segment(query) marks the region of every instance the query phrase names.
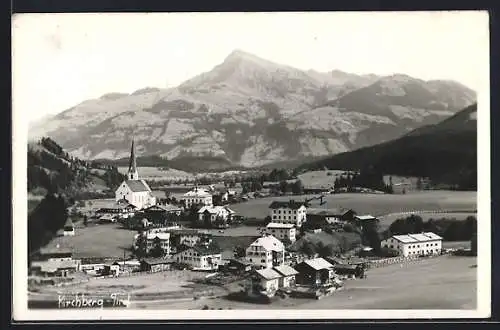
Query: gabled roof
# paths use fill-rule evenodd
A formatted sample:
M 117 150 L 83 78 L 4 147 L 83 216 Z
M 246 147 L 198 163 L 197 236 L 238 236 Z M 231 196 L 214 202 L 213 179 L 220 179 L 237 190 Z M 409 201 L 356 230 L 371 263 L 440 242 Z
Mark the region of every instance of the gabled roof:
M 400 235 L 395 235 L 391 237 L 403 243 L 416 243 L 429 241 L 442 240 L 442 239 L 443 238 L 436 234 L 431 232 L 427 232 L 427 233 L 414 234 Z
M 265 250 L 270 251 L 282 251 L 284 250 L 284 246 L 282 242 L 273 236 L 272 235 L 268 235 L 268 236 L 261 237 L 255 240 L 250 246 L 262 246 Z
M 273 268 L 275 271 L 284 276 L 292 276 L 298 274 L 298 271 L 297 271 L 293 268 L 290 266 L 284 264 Z
M 320 258 L 314 258 L 316 259 L 311 259 L 303 261 L 306 264 L 312 268 L 316 270 L 328 269 L 332 269 L 333 267 L 334 266 L 325 260 L 326 259 Z
M 308 214 L 326 216 L 342 216 L 349 212 L 354 212 L 354 211 L 350 209 L 334 208 L 325 209 L 319 208 L 308 208 L 307 211 Z
M 266 268 L 262 269 L 256 270 L 256 273 L 262 277 L 267 280 L 270 280 L 283 277 L 279 273 L 274 270 L 270 268 Z
M 71 249 L 64 247 L 48 247 L 44 248 L 40 248 L 39 250 L 39 254 L 44 255 L 56 255 L 65 254 L 65 255 L 74 253 L 71 250 Z
M 371 215 L 357 215 L 354 217 L 358 220 L 364 221 L 371 220 L 377 220 L 377 218 Z
M 130 189 L 134 192 L 150 192 L 151 190 L 144 180 L 126 180 L 125 182 Z
M 168 212 L 181 211 L 181 208 L 175 206 L 170 204 L 166 204 L 164 205 L 153 205 L 147 208 L 146 207 L 146 211 L 151 211 Z
M 305 203 L 303 202 L 299 202 L 291 200 L 289 201 L 273 201 L 269 206 L 269 208 L 273 209 L 284 208 L 294 209 L 298 209 L 303 206 L 305 206 Z
M 282 223 L 270 223 L 265 227 L 267 228 L 274 229 L 272 228 L 281 229 L 289 229 L 294 228 L 294 224 L 292 224 L 286 223 L 288 224 Z
M 216 246 L 212 245 L 197 245 L 192 248 L 201 255 L 203 256 L 210 255 L 219 254 L 222 252 L 221 249 Z
M 225 211 L 232 214 L 236 213 L 232 210 L 226 207 L 222 206 L 204 206 L 198 211 L 199 215 L 201 213 L 208 212 L 211 214 L 218 214 Z
M 158 232 L 156 233 L 152 232 L 148 232 L 147 235 L 147 240 L 153 240 L 157 237 L 161 240 L 169 240 L 170 238 L 170 233 L 166 232 Z
M 167 264 L 171 263 L 173 262 L 169 260 L 164 258 L 145 258 L 147 259 L 143 259 L 143 262 L 150 265 Z
M 194 188 L 194 189 L 188 192 L 183 195 L 185 197 L 207 197 L 212 195 L 206 190 L 202 188 Z

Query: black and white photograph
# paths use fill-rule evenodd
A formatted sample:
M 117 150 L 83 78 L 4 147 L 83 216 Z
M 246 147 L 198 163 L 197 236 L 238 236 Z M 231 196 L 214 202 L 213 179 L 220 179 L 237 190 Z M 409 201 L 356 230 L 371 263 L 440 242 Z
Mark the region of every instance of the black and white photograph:
M 13 319 L 18 320 L 81 320 L 354 319 L 477 318 L 490 316 L 491 292 L 489 13 L 480 11 L 415 12 L 93 13 L 16 14 L 12 19 L 13 219 Z

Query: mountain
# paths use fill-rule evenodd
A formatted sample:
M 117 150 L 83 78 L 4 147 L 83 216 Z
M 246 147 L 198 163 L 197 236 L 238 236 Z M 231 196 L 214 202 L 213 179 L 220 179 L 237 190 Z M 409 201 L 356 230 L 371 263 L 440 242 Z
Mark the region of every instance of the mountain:
M 397 138 L 418 127 L 436 123 L 475 102 L 475 92 L 458 83 L 447 81 L 425 81 L 402 75 L 382 77 L 374 75 L 358 75 L 335 70 L 328 72 L 305 71 L 272 62 L 237 49 L 211 70 L 194 77 L 174 88 L 162 89 L 147 87 L 129 94 L 109 93 L 97 99 L 85 101 L 55 116 L 38 123 L 30 128 L 30 137 L 51 136 L 73 155 L 86 159 L 119 159 L 127 156 L 131 138 L 135 137 L 138 156 L 156 155 L 170 160 L 206 157 L 219 160 L 225 166 L 237 166 L 256 167 L 285 161 L 298 162 L 314 157 L 330 155 L 348 151 Z
M 116 188 L 123 180 L 124 176 L 118 172 L 117 168 L 113 166 L 101 164 L 93 161 L 84 161 L 70 155 L 59 145 L 50 138 L 43 138 L 37 142 L 28 144 L 28 152 L 27 156 L 28 162 L 27 172 L 28 176 L 28 192 L 37 195 L 45 195 L 47 192 L 52 193 L 63 193 L 68 196 L 73 197 L 79 194 L 96 194 L 109 192 Z
M 321 169 L 325 167 L 333 169 L 357 169 L 370 168 L 382 173 L 407 176 L 429 177 L 434 183 L 452 185 L 461 189 L 477 189 L 477 104 L 473 104 L 447 119 L 437 124 L 425 126 L 412 131 L 399 139 L 322 159 L 318 161 L 303 165 L 301 169 Z

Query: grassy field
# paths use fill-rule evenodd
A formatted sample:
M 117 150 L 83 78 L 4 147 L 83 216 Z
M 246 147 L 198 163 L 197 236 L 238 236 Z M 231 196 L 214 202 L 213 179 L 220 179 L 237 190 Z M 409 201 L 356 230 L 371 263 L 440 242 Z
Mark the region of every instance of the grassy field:
M 319 170 L 317 171 L 311 171 L 298 175 L 298 177 L 301 181 L 304 186 L 325 186 L 334 185 L 335 179 L 345 172 L 341 170 L 327 170 L 323 171 Z
M 422 191 L 403 195 L 379 194 L 362 194 L 350 193 L 326 195 L 325 198 L 326 204 L 320 206 L 318 201 L 311 202 L 311 207 L 318 208 L 343 208 L 352 209 L 359 214 L 370 214 L 376 216 L 386 215 L 391 213 L 412 211 L 419 210 L 472 210 L 477 208 L 477 203 L 476 192 L 448 191 Z M 252 217 L 264 219 L 268 215 L 269 211 L 268 207 L 273 200 L 280 200 L 285 201 L 293 199 L 299 202 L 316 195 L 303 195 L 299 196 L 284 196 L 251 200 L 246 202 L 229 206 L 239 214 L 245 217 Z
M 430 219 L 439 219 L 443 218 L 452 219 L 454 218 L 458 221 L 465 220 L 468 216 L 473 216 L 477 218 L 477 213 L 417 213 L 416 215 L 420 216 L 424 222 Z M 391 214 L 391 215 L 380 217 L 380 223 L 381 227 L 389 227 L 395 220 L 408 217 L 410 215 L 404 214 Z
M 476 258 L 443 256 L 438 258 L 420 260 L 404 264 L 399 264 L 368 270 L 366 279 L 360 279 L 345 282 L 345 288 L 329 297 L 318 300 L 288 298 L 269 305 L 265 304 L 257 304 L 229 301 L 223 298 L 199 301 L 182 302 L 159 306 L 153 308 L 184 309 L 201 309 L 205 304 L 210 308 L 218 308 L 239 310 L 244 309 L 472 309 L 476 309 L 477 268 L 472 267 L 476 262 Z
M 156 167 L 138 167 L 138 171 L 141 177 L 142 178 L 148 180 L 165 180 L 190 179 L 194 179 L 194 174 L 175 169 L 162 170 Z M 118 167 L 118 171 L 123 174 L 126 174 L 128 170 L 128 166 L 123 167 Z
M 127 257 L 130 253 L 130 249 L 133 243 L 133 239 L 136 231 L 129 230 L 121 228 L 121 224 L 102 224 L 98 225 L 92 225 L 88 227 L 78 228 L 75 229 L 75 236 L 59 236 L 55 238 L 49 243 L 48 247 L 54 247 L 58 244 L 62 247 L 67 247 L 72 249 L 76 257 L 110 257 L 123 258 L 124 251 Z

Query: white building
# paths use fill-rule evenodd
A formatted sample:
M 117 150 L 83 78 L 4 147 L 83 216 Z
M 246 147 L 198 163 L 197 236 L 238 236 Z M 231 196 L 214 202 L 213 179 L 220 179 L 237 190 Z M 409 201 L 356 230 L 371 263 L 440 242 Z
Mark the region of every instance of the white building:
M 236 212 L 227 207 L 221 206 L 203 206 L 198 212 L 199 220 L 200 222 L 205 221 L 210 221 L 210 223 L 214 223 L 219 217 L 223 222 L 227 222 Z
M 138 209 L 143 209 L 156 204 L 156 199 L 153 195 L 152 191 L 148 185 L 144 180 L 139 179 L 139 175 L 137 170 L 135 153 L 134 148 L 134 141 L 132 141 L 131 152 L 128 172 L 127 174 L 127 178 L 118 188 L 115 193 L 115 197 L 116 201 L 125 200 L 127 201 Z
M 246 250 L 246 261 L 254 265 L 259 268 L 271 268 L 275 266 L 278 266 L 284 263 L 284 251 L 285 249 L 283 243 L 275 237 L 271 235 L 266 235 L 255 240 Z
M 270 211 L 271 222 L 276 223 L 288 223 L 293 224 L 298 227 L 301 227 L 306 220 L 306 214 L 307 208 L 303 202 L 297 202 L 290 200 L 289 202 L 275 201 L 271 203 L 269 207 Z
M 266 234 L 274 236 L 280 240 L 284 240 L 288 239 L 292 242 L 296 242 L 296 229 L 294 224 L 286 223 L 276 223 L 270 222 L 266 227 L 266 231 L 265 229 Z
M 197 245 L 176 254 L 172 256 L 172 260 L 177 262 L 191 266 L 193 270 L 217 270 L 222 263 L 222 257 L 221 250 L 215 247 L 206 245 Z
M 195 187 L 194 189 L 186 193 L 182 196 L 181 200 L 184 204 L 187 209 L 193 205 L 213 206 L 213 201 L 212 194 L 210 193 L 206 190 L 201 188 Z
M 145 235 L 146 247 L 146 253 L 150 253 L 155 247 L 155 244 L 158 242 L 165 254 L 171 254 L 171 249 L 170 240 L 171 234 L 168 232 L 157 230 L 151 230 L 141 235 Z M 137 242 L 139 239 L 141 234 L 137 234 L 135 237 L 135 245 L 137 249 Z
M 442 237 L 432 232 L 426 232 L 428 233 L 401 235 L 395 235 L 381 242 L 381 247 L 391 248 L 399 251 L 402 256 L 406 257 L 410 256 L 440 254 L 442 247 Z

